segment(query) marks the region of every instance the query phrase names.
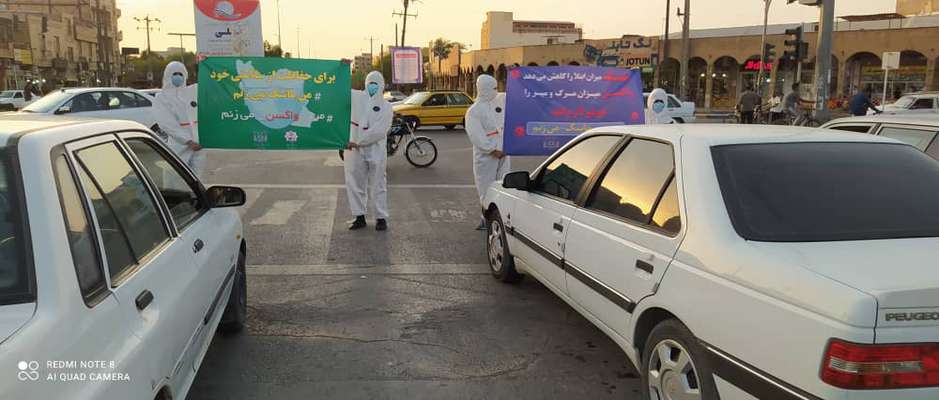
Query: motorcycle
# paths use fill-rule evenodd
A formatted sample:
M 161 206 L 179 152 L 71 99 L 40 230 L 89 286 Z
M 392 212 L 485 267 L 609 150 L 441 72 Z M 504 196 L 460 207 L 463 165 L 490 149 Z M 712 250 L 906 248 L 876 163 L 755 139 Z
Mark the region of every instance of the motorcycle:
M 405 147 L 405 156 L 409 163 L 418 168 L 425 168 L 434 164 L 438 156 L 438 151 L 436 146 L 431 139 L 425 136 L 419 136 L 415 135 L 416 125 L 405 120 L 399 115 L 395 115 L 387 139 L 387 156 L 391 157 L 395 155 L 401 147 L 402 143 L 407 139 L 407 143 Z M 344 160 L 344 150 L 339 151 L 340 158 Z

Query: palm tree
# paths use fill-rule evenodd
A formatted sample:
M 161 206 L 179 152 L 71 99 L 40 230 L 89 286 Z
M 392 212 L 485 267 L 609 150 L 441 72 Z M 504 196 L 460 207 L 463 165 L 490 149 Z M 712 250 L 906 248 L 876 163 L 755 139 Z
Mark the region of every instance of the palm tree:
M 443 38 L 437 38 L 432 45 L 432 52 L 437 59 L 438 63 L 438 68 L 437 72 L 439 80 L 442 75 L 442 61 L 449 58 L 451 52 L 455 44 Z

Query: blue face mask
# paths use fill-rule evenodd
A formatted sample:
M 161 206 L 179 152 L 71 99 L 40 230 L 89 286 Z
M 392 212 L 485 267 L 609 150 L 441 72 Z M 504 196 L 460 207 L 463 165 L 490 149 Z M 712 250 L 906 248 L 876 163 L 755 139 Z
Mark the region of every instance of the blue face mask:
M 664 102 L 659 101 L 655 101 L 653 104 L 653 111 L 656 113 L 660 113 L 665 110 L 665 106 Z
M 177 87 L 181 87 L 185 83 L 185 79 L 180 75 L 172 75 L 171 80 L 172 84 Z
M 378 84 L 376 83 L 369 83 L 367 87 L 367 89 L 369 96 L 373 96 L 378 93 L 378 92 L 380 88 Z

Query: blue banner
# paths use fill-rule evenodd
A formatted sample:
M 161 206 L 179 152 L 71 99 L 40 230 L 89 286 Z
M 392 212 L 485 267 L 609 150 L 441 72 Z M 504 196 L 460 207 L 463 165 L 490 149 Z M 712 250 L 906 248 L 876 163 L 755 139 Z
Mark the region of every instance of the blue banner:
M 510 155 L 550 155 L 576 136 L 590 129 L 605 126 L 644 123 L 644 116 L 641 74 L 640 70 L 627 70 L 615 68 L 566 66 L 562 67 L 518 67 L 509 70 L 506 94 L 506 116 L 504 142 L 504 151 Z

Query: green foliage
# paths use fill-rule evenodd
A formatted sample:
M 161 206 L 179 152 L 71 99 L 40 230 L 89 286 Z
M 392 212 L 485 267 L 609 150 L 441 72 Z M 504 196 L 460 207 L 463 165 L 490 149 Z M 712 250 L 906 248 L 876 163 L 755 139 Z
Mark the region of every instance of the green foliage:
M 124 85 L 139 88 L 158 88 L 162 87 L 163 72 L 167 64 L 173 61 L 182 61 L 185 65 L 189 73 L 189 85 L 197 81 L 198 62 L 195 54 L 191 52 L 182 54 L 178 53 L 171 54 L 165 58 L 155 53 L 151 53 L 143 52 L 140 57 L 128 59 L 127 65 L 125 67 Z M 147 79 L 148 72 L 152 73 L 153 79 L 151 81 Z

